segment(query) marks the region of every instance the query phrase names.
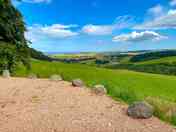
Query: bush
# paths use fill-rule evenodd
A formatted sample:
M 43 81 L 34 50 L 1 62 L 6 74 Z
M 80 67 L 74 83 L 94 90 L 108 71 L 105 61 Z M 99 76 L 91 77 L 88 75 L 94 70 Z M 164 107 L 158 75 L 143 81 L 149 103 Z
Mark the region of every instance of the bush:
M 19 61 L 19 57 L 17 55 L 16 47 L 12 45 L 7 43 L 2 43 L 1 41 L 0 46 L 0 61 L 1 59 L 0 64 L 0 71 L 2 74 L 2 71 L 6 69 L 10 70 L 10 72 L 13 72 Z

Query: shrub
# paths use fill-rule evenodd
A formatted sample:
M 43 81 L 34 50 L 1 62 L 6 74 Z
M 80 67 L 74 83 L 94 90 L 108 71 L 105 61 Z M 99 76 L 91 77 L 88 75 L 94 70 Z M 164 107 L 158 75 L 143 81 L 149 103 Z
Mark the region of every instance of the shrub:
M 122 100 L 128 103 L 129 104 L 130 104 L 134 102 L 139 100 L 139 99 L 134 91 L 130 88 L 114 88 L 114 89 L 109 91 L 109 93 L 113 98 Z
M 16 47 L 7 43 L 0 43 L 0 61 L 1 59 L 0 64 L 0 72 L 2 73 L 3 70 L 8 69 L 11 71 L 9 72 L 13 72 L 15 68 L 16 67 L 18 62 L 19 62 L 19 59 L 17 55 L 16 48 Z

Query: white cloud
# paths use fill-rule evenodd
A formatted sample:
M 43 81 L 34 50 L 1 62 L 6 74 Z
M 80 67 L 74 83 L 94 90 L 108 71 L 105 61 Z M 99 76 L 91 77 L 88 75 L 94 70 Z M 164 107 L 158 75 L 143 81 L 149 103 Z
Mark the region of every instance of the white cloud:
M 170 5 L 172 6 L 176 6 L 176 0 L 171 0 Z
M 52 1 L 50 0 L 22 0 L 23 2 L 30 3 L 50 3 Z
M 151 31 L 145 31 L 143 32 L 133 32 L 128 34 L 124 34 L 117 36 L 116 35 L 113 39 L 114 42 L 139 42 L 153 40 L 151 41 L 165 39 L 168 37 L 164 36 L 163 36 L 155 32 Z
M 12 0 L 13 4 L 16 6 L 20 5 L 21 3 L 21 2 L 34 4 L 37 3 L 49 3 L 53 0 L 22 0 L 20 1 L 16 0 Z
M 147 11 L 147 14 L 154 16 L 152 17 L 157 17 L 163 15 L 164 13 L 164 7 L 161 5 L 159 4 L 151 8 Z
M 88 34 L 91 35 L 107 35 L 112 33 L 112 31 L 116 28 L 112 25 L 94 25 L 91 24 L 84 26 L 82 30 L 83 32 Z
M 143 29 L 141 30 L 146 29 L 151 29 L 155 30 L 160 29 L 175 29 L 176 27 L 176 10 L 169 10 L 168 13 L 167 13 L 164 15 L 156 18 L 150 21 L 148 21 L 134 27 L 134 29 L 139 29 L 139 30 Z
M 120 29 L 129 27 L 132 23 L 133 19 L 131 16 L 125 15 L 127 16 L 121 16 L 117 17 L 114 23 L 115 24 L 107 25 L 95 25 L 91 24 L 85 25 L 82 29 L 83 32 L 89 35 L 108 35 L 112 34 L 114 30 L 118 30 Z
M 39 41 L 45 39 L 59 39 L 72 37 L 78 35 L 78 33 L 76 32 L 71 31 L 71 28 L 73 28 L 77 26 L 78 25 L 64 25 L 58 24 L 54 24 L 50 26 L 34 25 L 30 27 L 28 27 L 28 31 L 26 33 L 26 38 L 31 41 L 34 42 Z

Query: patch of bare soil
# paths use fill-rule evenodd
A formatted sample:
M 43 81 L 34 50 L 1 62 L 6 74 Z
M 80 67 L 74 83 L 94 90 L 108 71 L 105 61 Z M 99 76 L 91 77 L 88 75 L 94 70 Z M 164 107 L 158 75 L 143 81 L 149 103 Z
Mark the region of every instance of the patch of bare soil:
M 144 120 L 136 120 L 131 118 L 126 115 L 127 106 L 123 104 L 113 101 L 110 97 L 104 96 L 98 96 L 93 94 L 88 90 L 81 88 L 76 87 L 72 87 L 70 83 L 62 81 L 60 82 L 55 82 L 43 79 L 43 80 L 38 79 L 36 80 L 16 78 L 6 79 L 0 78 L 0 132 L 176 132 L 176 129 L 154 117 L 150 119 Z

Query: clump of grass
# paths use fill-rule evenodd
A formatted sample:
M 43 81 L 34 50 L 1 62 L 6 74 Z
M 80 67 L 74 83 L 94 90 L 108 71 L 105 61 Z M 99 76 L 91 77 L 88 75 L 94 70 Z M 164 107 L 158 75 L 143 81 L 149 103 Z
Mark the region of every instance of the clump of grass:
M 130 88 L 124 88 L 126 89 L 120 88 L 117 88 L 113 89 L 113 91 L 110 91 L 109 94 L 111 96 L 116 99 L 117 99 L 117 98 L 122 100 L 123 101 L 128 102 L 126 103 L 130 104 L 134 102 L 139 100 L 139 99 L 134 91 L 135 90 L 133 90 Z
M 164 100 L 158 97 L 159 98 L 155 97 L 147 97 L 145 100 L 149 103 L 154 107 L 154 115 L 158 117 L 164 121 L 170 122 L 171 124 L 176 125 L 176 103 L 174 103 L 170 101 Z

